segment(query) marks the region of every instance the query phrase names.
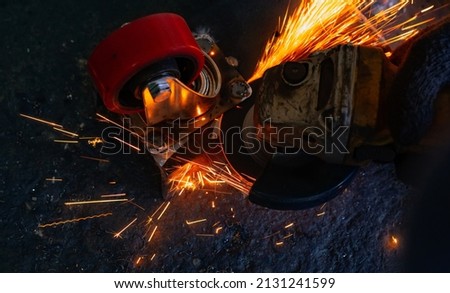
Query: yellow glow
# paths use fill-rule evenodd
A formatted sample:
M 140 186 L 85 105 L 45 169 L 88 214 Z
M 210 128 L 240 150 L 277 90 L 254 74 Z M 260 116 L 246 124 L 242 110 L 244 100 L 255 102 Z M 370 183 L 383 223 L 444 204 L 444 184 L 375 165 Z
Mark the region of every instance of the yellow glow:
M 398 245 L 398 240 L 395 236 L 391 236 L 391 239 L 393 244 Z

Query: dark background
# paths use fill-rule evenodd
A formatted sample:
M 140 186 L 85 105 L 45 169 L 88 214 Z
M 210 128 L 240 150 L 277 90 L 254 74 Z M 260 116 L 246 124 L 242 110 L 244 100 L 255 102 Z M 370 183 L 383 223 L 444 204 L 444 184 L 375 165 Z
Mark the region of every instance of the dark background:
M 174 12 L 183 16 L 192 29 L 208 28 L 224 53 L 238 58 L 243 76 L 249 77 L 267 39 L 275 32 L 278 19 L 286 10 L 289 0 L 263 1 L 114 1 L 48 1 L 0 0 L 0 122 L 1 156 L 0 205 L 0 271 L 5 272 L 218 272 L 391 272 L 404 271 L 410 229 L 418 218 L 412 215 L 421 200 L 416 190 L 397 180 L 393 164 L 371 164 L 360 171 L 350 186 L 339 196 L 324 206 L 304 211 L 275 211 L 253 205 L 236 192 L 229 194 L 197 192 L 175 198 L 158 226 L 158 230 L 149 245 L 144 237 L 146 217 L 162 204 L 159 173 L 149 157 L 142 155 L 118 155 L 109 158 L 110 164 L 80 158 L 80 154 L 100 158 L 99 150 L 84 143 L 69 145 L 54 143 L 52 139 L 65 138 L 48 127 L 19 117 L 19 112 L 54 121 L 85 136 L 98 136 L 106 125 L 95 120 L 95 113 L 100 112 L 117 121 L 118 117 L 106 111 L 94 91 L 86 69 L 86 62 L 93 49 L 103 38 L 126 22 L 155 12 Z M 117 204 L 87 207 L 66 207 L 63 203 L 68 200 L 96 198 L 101 194 L 125 192 L 146 211 L 129 204 Z M 53 228 L 38 228 L 38 224 L 110 212 L 113 216 L 57 226 Z M 138 221 L 118 239 L 113 238 L 113 234 L 137 217 Z M 224 229 L 212 238 L 196 235 L 213 233 L 215 223 Z M 184 221 L 206 218 L 206 222 L 190 226 Z M 431 1 L 415 1 L 417 7 L 427 7 Z M 45 179 L 53 176 L 64 180 L 53 184 Z M 398 247 L 392 243 L 392 235 L 398 239 Z M 216 209 L 211 208 L 212 199 L 216 204 Z M 283 228 L 293 222 L 293 227 Z M 136 265 L 139 256 L 143 260 Z

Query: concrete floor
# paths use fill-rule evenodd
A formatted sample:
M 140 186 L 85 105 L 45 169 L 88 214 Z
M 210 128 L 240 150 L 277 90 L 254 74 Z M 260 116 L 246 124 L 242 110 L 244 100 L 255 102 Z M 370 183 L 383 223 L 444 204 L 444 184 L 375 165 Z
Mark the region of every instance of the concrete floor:
M 396 179 L 394 164 L 372 164 L 362 169 L 344 193 L 323 206 L 304 211 L 275 211 L 252 205 L 239 193 L 215 194 L 202 192 L 187 194 L 173 199 L 150 244 L 145 236 L 145 219 L 163 203 L 159 188 L 159 176 L 149 157 L 135 155 L 117 155 L 109 158 L 110 164 L 83 159 L 79 155 L 98 157 L 99 151 L 87 144 L 67 145 L 52 142 L 60 136 L 49 128 L 19 117 L 19 112 L 52 120 L 85 136 L 98 136 L 105 125 L 95 120 L 95 113 L 99 112 L 117 120 L 117 116 L 107 112 L 93 90 L 86 68 L 86 60 L 97 43 L 123 23 L 151 13 L 167 11 L 182 14 L 192 28 L 208 27 L 222 50 L 240 61 L 240 70 L 246 78 L 250 75 L 265 41 L 274 31 L 279 17 L 286 9 L 289 0 L 259 1 L 167 1 L 54 1 L 0 0 L 0 34 L 2 42 L 0 49 L 0 118 L 1 156 L 0 201 L 0 271 L 5 272 L 218 272 L 396 272 L 404 270 L 403 253 L 411 220 L 409 214 L 416 204 L 417 197 L 412 189 Z M 110 205 L 98 207 L 67 207 L 62 203 L 73 198 L 93 198 L 101 194 L 125 192 L 146 211 L 131 204 Z M 110 216 L 48 228 L 38 228 L 38 224 L 111 212 Z M 139 220 L 118 239 L 112 238 L 114 234 L 135 218 Z M 202 218 L 208 221 L 188 226 L 185 221 Z M 220 225 L 222 231 L 213 237 L 202 235 L 212 233 Z M 64 180 L 54 183 L 44 180 L 53 176 Z M 427 7 L 429 0 L 415 4 Z M 213 200 L 217 208 L 210 207 Z

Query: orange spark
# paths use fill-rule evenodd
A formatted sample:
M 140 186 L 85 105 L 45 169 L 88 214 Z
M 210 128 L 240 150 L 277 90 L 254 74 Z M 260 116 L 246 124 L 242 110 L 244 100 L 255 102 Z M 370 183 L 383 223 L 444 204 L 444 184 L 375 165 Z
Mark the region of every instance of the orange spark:
M 126 196 L 126 193 L 117 193 L 115 194 L 106 194 L 99 196 L 102 198 L 118 197 Z
M 434 7 L 434 5 L 432 5 L 428 7 L 422 10 L 421 9 L 421 13 L 424 13 L 433 9 Z
M 70 137 L 78 137 L 79 135 L 77 133 L 71 132 L 60 128 L 54 127 L 53 128 L 54 130 L 62 133 L 69 136 Z
M 158 227 L 159 226 L 155 226 L 155 227 L 152 232 L 147 242 L 148 242 L 149 244 L 152 239 Z
M 61 182 L 64 180 L 61 178 L 55 178 L 54 176 L 52 178 L 48 178 L 44 179 L 47 181 L 51 181 L 53 183 L 57 182 Z
M 294 234 L 291 233 L 283 237 L 283 239 L 287 239 L 293 236 Z
M 192 221 L 188 221 L 188 220 L 185 221 L 187 225 L 191 225 L 201 223 L 207 221 L 207 219 L 205 218 L 201 219 Z
M 97 116 L 103 120 L 107 122 L 120 128 L 129 132 L 133 135 L 137 137 L 142 140 L 145 139 L 137 133 L 128 128 L 124 127 L 124 125 L 118 123 L 98 113 L 96 113 Z
M 138 218 L 136 218 L 133 220 L 122 229 L 114 235 L 114 238 L 118 238 L 122 236 L 120 235 L 125 231 L 132 225 L 136 222 Z
M 286 225 L 284 228 L 287 229 L 294 226 L 294 225 L 293 221 L 292 223 Z
M 122 143 L 123 144 L 128 146 L 134 149 L 139 152 L 141 151 L 139 147 L 133 145 L 117 137 L 111 137 L 114 139 Z
M 158 216 L 157 220 L 161 220 L 160 219 L 164 214 L 168 208 L 171 202 L 169 201 L 166 205 L 164 209 L 162 211 L 160 215 Z
M 110 161 L 106 159 L 97 158 L 93 157 L 85 156 L 81 155 L 80 157 L 86 159 L 97 161 L 107 163 L 111 162 Z
M 27 115 L 19 113 L 21 114 L 18 114 L 22 117 L 32 120 L 49 125 L 50 126 L 59 128 L 63 128 L 63 126 L 59 124 L 42 119 Z
M 359 0 L 326 1 L 320 0 L 302 0 L 290 16 L 286 13 L 281 23 L 278 34 L 272 37 L 267 43 L 262 56 L 258 62 L 254 73 L 249 82 L 253 81 L 261 77 L 266 70 L 283 62 L 297 60 L 305 58 L 314 52 L 331 48 L 337 45 L 351 43 L 355 45 L 362 45 L 387 47 L 398 41 L 403 41 L 419 33 L 417 27 L 433 20 L 426 20 L 419 24 L 410 26 L 406 31 L 399 33 L 399 29 L 418 19 L 420 14 L 431 10 L 435 7 L 428 7 L 406 21 L 399 23 L 398 18 L 399 14 L 411 1 L 403 0 L 392 6 L 376 13 L 371 12 L 373 1 Z
M 133 205 L 138 208 L 144 211 L 145 211 L 145 208 L 144 208 L 136 203 L 135 204 L 134 199 L 135 198 L 131 199 L 126 203 Z
M 55 139 L 54 142 L 59 143 L 73 144 L 77 144 L 78 142 L 79 141 L 69 140 L 61 140 Z
M 69 223 L 74 223 L 87 220 L 104 217 L 110 216 L 113 214 L 111 213 L 103 213 L 105 214 L 100 214 L 84 217 L 77 218 L 66 220 L 60 221 L 44 224 L 39 224 L 38 227 L 41 228 L 52 227 Z
M 93 204 L 111 203 L 118 202 L 124 202 L 129 200 L 127 199 L 110 199 L 108 200 L 101 200 L 83 201 L 79 201 L 65 202 L 64 204 L 68 206 L 71 205 L 76 205 Z

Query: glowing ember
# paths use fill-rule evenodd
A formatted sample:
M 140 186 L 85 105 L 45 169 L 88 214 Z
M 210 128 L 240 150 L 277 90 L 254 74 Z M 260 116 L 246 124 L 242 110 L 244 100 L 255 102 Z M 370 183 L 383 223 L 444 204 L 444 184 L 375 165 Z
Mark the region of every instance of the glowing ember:
M 373 14 L 371 10 L 374 1 L 358 0 L 329 1 L 323 0 L 302 0 L 290 17 L 285 14 L 278 33 L 271 38 L 266 45 L 262 57 L 258 63 L 254 73 L 249 82 L 253 81 L 261 77 L 266 70 L 283 62 L 297 60 L 306 57 L 316 51 L 325 50 L 340 44 L 351 43 L 357 45 L 365 45 L 386 47 L 400 41 L 403 41 L 419 33 L 418 27 L 435 20 L 431 18 L 418 22 L 422 13 L 433 11 L 434 7 L 429 7 L 419 12 L 413 17 L 399 24 L 398 19 L 399 13 L 412 1 L 406 0 L 400 1 L 391 7 Z

